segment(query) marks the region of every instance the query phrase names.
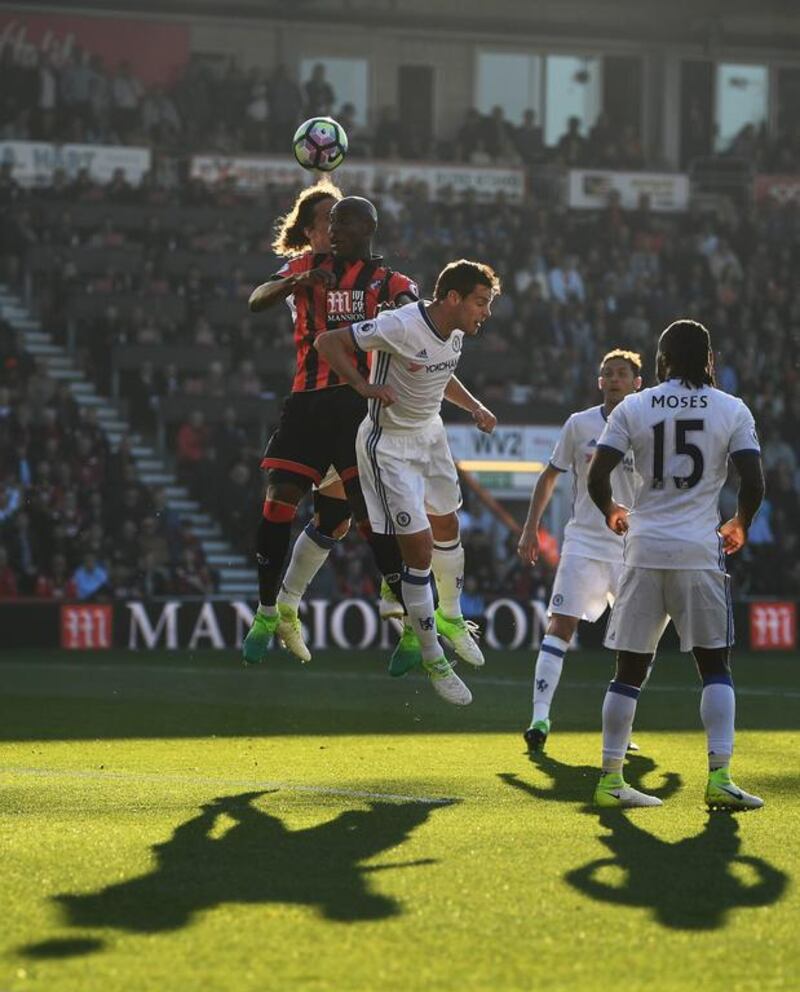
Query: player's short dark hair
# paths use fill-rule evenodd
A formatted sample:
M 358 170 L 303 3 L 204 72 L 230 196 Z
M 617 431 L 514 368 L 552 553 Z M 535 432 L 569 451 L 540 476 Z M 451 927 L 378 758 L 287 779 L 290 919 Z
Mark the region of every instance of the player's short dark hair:
M 695 320 L 684 318 L 673 322 L 663 331 L 659 339 L 656 361 L 656 375 L 659 382 L 663 382 L 670 378 L 679 378 L 684 385 L 700 389 L 704 385 L 715 385 L 710 335 L 706 327 Z
M 450 263 L 442 270 L 437 279 L 434 291 L 434 300 L 443 300 L 451 290 L 454 290 L 463 298 L 473 292 L 478 285 L 490 288 L 493 297 L 501 292 L 500 279 L 491 267 L 484 263 L 461 259 Z
M 272 245 L 273 252 L 282 257 L 292 256 L 307 250 L 310 246 L 305 231 L 313 224 L 315 207 L 325 199 L 341 200 L 343 195 L 340 189 L 325 177 L 313 185 L 302 190 L 297 197 L 290 211 L 276 221 L 276 233 Z
M 605 354 L 600 363 L 600 372 L 608 361 L 618 359 L 626 361 L 631 367 L 635 376 L 641 375 L 642 367 L 642 359 L 640 354 L 626 349 L 616 348 Z

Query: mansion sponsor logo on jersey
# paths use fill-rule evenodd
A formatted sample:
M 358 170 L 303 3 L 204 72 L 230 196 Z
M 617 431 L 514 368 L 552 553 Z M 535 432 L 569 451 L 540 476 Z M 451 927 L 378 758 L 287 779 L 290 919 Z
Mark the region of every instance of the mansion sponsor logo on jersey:
M 336 289 L 327 291 L 326 298 L 326 304 L 328 323 L 338 324 L 348 322 L 361 322 L 367 317 L 366 308 L 366 295 L 364 290 Z

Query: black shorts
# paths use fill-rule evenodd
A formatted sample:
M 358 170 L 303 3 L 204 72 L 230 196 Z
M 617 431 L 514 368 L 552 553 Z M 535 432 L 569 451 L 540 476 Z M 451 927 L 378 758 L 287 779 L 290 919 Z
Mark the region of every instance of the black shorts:
M 367 412 L 367 401 L 348 386 L 338 386 L 314 391 L 292 393 L 284 402 L 278 427 L 269 440 L 261 464 L 261 469 L 280 469 L 298 474 L 319 483 L 332 464 L 344 483 L 358 474 L 355 442 L 357 431 Z

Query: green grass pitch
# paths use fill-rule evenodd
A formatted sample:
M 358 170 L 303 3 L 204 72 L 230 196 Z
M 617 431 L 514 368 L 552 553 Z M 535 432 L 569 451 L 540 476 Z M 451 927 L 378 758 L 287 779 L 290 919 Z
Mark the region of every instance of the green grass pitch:
M 61 652 L 0 654 L 0 900 L 0 991 L 5 992 L 174 992 L 526 990 L 787 990 L 800 988 L 798 733 L 800 696 L 799 657 L 739 654 L 734 661 L 739 700 L 735 779 L 767 800 L 765 809 L 744 815 L 707 814 L 701 801 L 706 772 L 696 684 L 689 658 L 662 656 L 640 703 L 635 735 L 642 751 L 629 762 L 628 778 L 666 798 L 664 808 L 600 815 L 589 808 L 599 750 L 599 711 L 611 657 L 584 651 L 568 656 L 546 756 L 533 763 L 519 735 L 528 718 L 532 657 L 523 653 L 492 654 L 483 672 L 465 672 L 476 701 L 463 711 L 441 703 L 421 677 L 385 678 L 385 657 L 327 652 L 303 668 L 278 651 L 259 670 L 242 670 L 235 657 L 198 653 L 97 655 Z

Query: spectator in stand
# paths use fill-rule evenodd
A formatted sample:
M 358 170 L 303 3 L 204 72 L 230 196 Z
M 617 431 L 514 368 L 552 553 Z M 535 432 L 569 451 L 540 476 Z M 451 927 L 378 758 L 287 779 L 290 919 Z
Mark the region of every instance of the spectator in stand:
M 130 141 L 139 127 L 143 89 L 139 80 L 132 75 L 130 64 L 126 60 L 118 64 L 111 86 L 112 122 L 115 130 L 123 141 Z
M 2 545 L 0 545 L 0 600 L 16 599 L 18 595 L 18 587 L 17 576 L 9 563 L 7 549 Z
M 141 126 L 147 136 L 155 143 L 161 145 L 172 145 L 179 139 L 181 131 L 181 121 L 174 102 L 161 87 L 154 87 L 143 99 L 141 109 Z
M 179 475 L 191 489 L 195 488 L 202 477 L 208 457 L 209 439 L 209 433 L 203 413 L 198 410 L 190 412 L 189 419 L 179 427 L 176 438 L 176 457 Z
M 0 525 L 8 523 L 20 509 L 21 503 L 21 496 L 19 487 L 10 481 L 4 483 L 0 481 Z
M 59 87 L 58 68 L 55 55 L 51 53 L 40 55 L 36 49 L 30 49 L 34 53 L 31 57 L 35 59 L 38 64 L 38 75 L 39 85 L 37 109 L 38 113 L 38 137 L 42 140 L 52 140 L 55 136 L 59 106 Z
M 585 164 L 586 141 L 580 133 L 581 122 L 578 116 L 570 116 L 567 123 L 567 131 L 560 137 L 556 147 L 557 156 L 559 161 L 569 168 L 578 168 Z
M 484 122 L 483 134 L 486 148 L 493 162 L 497 164 L 508 165 L 518 164 L 519 158 L 514 143 L 514 130 L 512 126 L 506 119 L 502 107 L 498 105 L 493 107 L 489 116 Z
M 255 68 L 251 71 L 248 98 L 245 111 L 246 125 L 245 133 L 246 137 L 247 149 L 253 151 L 263 151 L 267 146 L 268 138 L 267 129 L 269 114 L 268 85 L 262 69 Z
M 141 558 L 148 556 L 155 567 L 167 569 L 171 562 L 170 548 L 167 539 L 159 530 L 156 518 L 152 516 L 147 516 L 142 521 L 138 540 L 139 554 Z
M 559 302 L 565 304 L 570 301 L 584 302 L 586 295 L 585 288 L 582 277 L 577 267 L 577 259 L 573 256 L 568 256 L 563 267 L 557 262 L 550 271 L 548 275 L 548 284 L 550 296 Z
M 205 596 L 214 594 L 214 583 L 211 573 L 206 565 L 193 549 L 187 548 L 183 553 L 180 561 L 175 570 L 175 591 L 178 596 Z
M 90 116 L 89 133 L 95 133 L 97 141 L 109 141 L 116 138 L 111 129 L 111 121 L 113 104 L 111 81 L 106 73 L 102 58 L 95 54 L 90 60 L 91 73 L 89 77 L 89 110 Z
M 268 92 L 270 143 L 271 150 L 285 150 L 288 138 L 302 121 L 303 105 L 303 98 L 300 88 L 290 75 L 285 65 L 280 63 L 268 80 Z
M 110 594 L 109 579 L 108 573 L 92 553 L 86 553 L 83 558 L 82 563 L 73 575 L 77 597 L 81 601 L 92 601 Z
M 223 522 L 226 532 L 238 549 L 242 550 L 249 547 L 252 537 L 254 523 L 257 519 L 257 510 L 260 493 L 258 481 L 254 480 L 247 465 L 241 461 L 237 461 L 229 470 L 225 481 L 221 487 L 219 501 L 217 505 L 218 517 Z
M 529 166 L 542 162 L 545 156 L 545 148 L 542 128 L 538 125 L 535 112 L 531 109 L 524 111 L 522 123 L 515 133 L 514 138 L 517 150 L 524 164 Z
M 13 525 L 6 533 L 4 539 L 5 547 L 9 554 L 10 561 L 18 578 L 18 583 L 21 594 L 28 595 L 33 593 L 37 575 L 37 562 L 41 560 L 41 543 L 39 535 L 32 530 L 30 514 L 24 510 L 20 510 L 16 515 L 13 521 Z
M 324 64 L 318 63 L 313 67 L 311 76 L 303 86 L 305 105 L 305 113 L 307 117 L 322 116 L 330 116 L 336 101 L 334 90 L 326 78 L 326 72 Z
M 52 559 L 52 566 L 49 572 L 41 571 L 37 578 L 34 593 L 35 598 L 44 599 L 74 600 L 78 598 L 77 586 L 73 579 L 69 576 L 66 557 L 62 554 L 55 554 Z

